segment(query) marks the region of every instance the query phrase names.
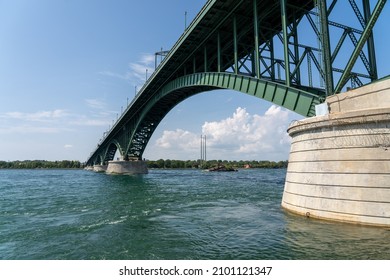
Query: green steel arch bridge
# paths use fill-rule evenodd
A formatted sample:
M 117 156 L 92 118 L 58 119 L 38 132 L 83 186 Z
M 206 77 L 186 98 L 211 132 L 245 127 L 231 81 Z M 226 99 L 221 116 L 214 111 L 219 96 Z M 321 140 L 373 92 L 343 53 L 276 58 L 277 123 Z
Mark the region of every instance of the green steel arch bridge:
M 355 87 L 378 80 L 373 34 L 372 30 L 385 4 L 386 0 L 265 0 L 209 0 L 197 15 L 169 52 L 164 52 L 164 58 L 131 103 L 127 107 L 110 130 L 106 133 L 86 162 L 87 167 L 97 164 L 103 165 L 112 160 L 118 150 L 124 160 L 141 160 L 147 144 L 153 133 L 166 114 L 178 104 L 189 97 L 202 92 L 218 89 L 231 89 L 266 100 L 307 117 L 315 115 L 315 106 L 323 102 L 327 96 L 339 93 L 348 86 Z M 339 6 L 345 9 L 346 3 L 353 16 L 353 22 L 339 22 L 345 19 L 340 15 Z

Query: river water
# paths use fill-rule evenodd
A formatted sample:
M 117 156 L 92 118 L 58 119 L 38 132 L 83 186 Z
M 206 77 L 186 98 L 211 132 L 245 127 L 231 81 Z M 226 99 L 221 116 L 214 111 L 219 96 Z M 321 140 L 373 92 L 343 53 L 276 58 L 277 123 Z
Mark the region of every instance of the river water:
M 390 259 L 390 229 L 385 229 L 319 221 L 287 213 L 280 207 L 286 170 L 282 169 L 251 169 L 228 173 L 202 172 L 198 170 L 151 170 L 148 175 L 126 176 L 113 176 L 81 170 L 0 170 L 0 259 L 76 259 L 171 259 L 381 259 Z

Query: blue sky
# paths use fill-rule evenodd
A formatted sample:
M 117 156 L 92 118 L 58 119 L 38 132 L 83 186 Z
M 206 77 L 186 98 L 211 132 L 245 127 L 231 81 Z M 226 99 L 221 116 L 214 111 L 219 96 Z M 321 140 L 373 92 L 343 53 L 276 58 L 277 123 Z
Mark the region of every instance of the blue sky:
M 187 22 L 191 21 L 204 4 L 206 0 L 169 0 L 165 1 L 147 0 L 140 1 L 124 0 L 107 1 L 99 0 L 0 0 L 0 160 L 13 160 L 34 159 L 57 160 L 67 159 L 85 161 L 99 140 L 121 111 L 134 96 L 135 89 L 141 87 L 145 80 L 146 68 L 150 74 L 154 67 L 154 53 L 162 48 L 167 51 L 184 31 L 184 12 L 188 11 Z M 208 135 L 208 159 L 224 159 L 287 160 L 290 146 L 286 130 L 290 122 L 301 117 L 264 101 L 232 91 L 215 91 L 200 94 L 185 101 L 174 108 L 162 122 L 151 139 L 144 155 L 147 159 L 199 159 L 199 140 L 202 133 Z M 390 41 L 387 29 L 389 9 L 387 4 L 375 29 L 379 73 L 381 77 L 390 74 L 388 47 Z

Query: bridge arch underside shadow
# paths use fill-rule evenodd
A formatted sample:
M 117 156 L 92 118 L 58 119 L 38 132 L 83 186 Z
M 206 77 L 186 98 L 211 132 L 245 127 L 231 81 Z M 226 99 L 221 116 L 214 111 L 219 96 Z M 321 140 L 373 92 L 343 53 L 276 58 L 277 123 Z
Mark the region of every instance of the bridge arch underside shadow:
M 104 149 L 102 153 L 98 154 L 95 158 L 93 162 L 93 165 L 104 165 L 109 161 L 113 160 L 117 151 L 119 151 L 121 157 L 124 157 L 124 152 L 120 144 L 117 140 L 113 139 L 115 140 L 111 140 L 110 144 Z
M 324 93 L 320 90 L 312 89 L 300 89 L 286 86 L 278 83 L 247 76 L 228 73 L 209 73 L 199 73 L 183 76 L 172 81 L 164 86 L 144 107 L 131 131 L 133 132 L 124 151 L 128 157 L 141 159 L 147 144 L 157 126 L 168 113 L 179 103 L 190 97 L 203 92 L 219 89 L 230 89 L 263 99 L 268 101 L 304 116 L 315 116 L 315 106 L 321 103 L 324 98 Z

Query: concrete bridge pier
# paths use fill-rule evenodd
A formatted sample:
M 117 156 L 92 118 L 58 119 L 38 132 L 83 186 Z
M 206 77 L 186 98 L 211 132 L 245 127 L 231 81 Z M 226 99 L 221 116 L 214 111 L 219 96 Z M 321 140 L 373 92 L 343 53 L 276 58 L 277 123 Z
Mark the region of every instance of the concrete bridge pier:
M 107 168 L 107 165 L 94 165 L 92 170 L 95 172 L 101 173 L 102 172 L 106 172 Z
M 318 116 L 295 122 L 289 127 L 288 132 L 292 138 L 290 156 L 282 202 L 282 206 L 289 211 L 310 217 L 353 223 L 380 226 L 390 226 L 390 79 L 370 84 L 358 89 L 329 97 L 326 101 L 329 113 L 322 116 Z
M 148 172 L 147 165 L 145 161 L 140 160 L 134 161 L 129 161 L 121 160 L 119 161 L 109 161 L 106 173 L 111 174 L 147 174 Z

